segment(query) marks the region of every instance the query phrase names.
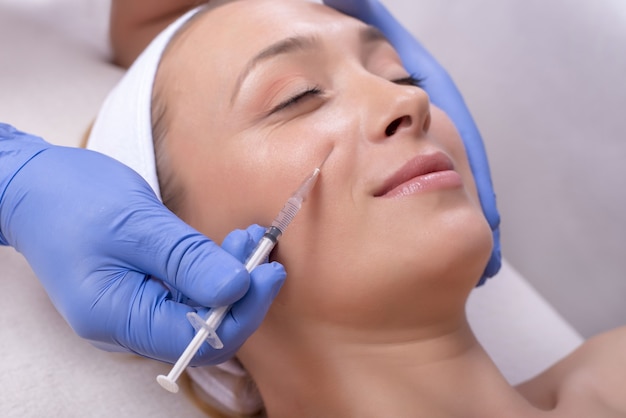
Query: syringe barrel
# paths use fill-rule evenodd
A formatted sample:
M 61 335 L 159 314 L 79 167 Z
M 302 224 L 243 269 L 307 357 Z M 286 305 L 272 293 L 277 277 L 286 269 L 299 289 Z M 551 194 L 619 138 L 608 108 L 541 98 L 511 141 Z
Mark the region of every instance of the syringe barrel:
M 274 247 L 279 237 L 282 232 L 280 230 L 276 231 L 273 231 L 274 227 L 270 227 L 261 239 L 257 245 L 257 246 L 248 259 L 245 264 L 245 267 L 248 272 L 250 272 L 257 266 L 266 260 Z
M 292 196 L 288 200 L 278 215 L 272 223 L 272 226 L 277 228 L 283 233 L 287 227 L 292 221 L 300 209 L 302 205 L 303 199 Z

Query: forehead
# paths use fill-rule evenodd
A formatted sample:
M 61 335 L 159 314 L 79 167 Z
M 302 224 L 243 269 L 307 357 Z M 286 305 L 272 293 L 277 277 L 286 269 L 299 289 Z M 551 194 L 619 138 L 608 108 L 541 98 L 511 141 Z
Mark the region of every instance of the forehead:
M 348 26 L 355 28 L 364 25 L 360 22 L 323 5 L 302 0 L 263 0 L 245 1 L 239 0 L 224 4 L 203 14 L 193 21 L 181 36 L 175 40 L 170 52 L 164 59 L 170 60 L 170 54 L 175 61 L 184 62 L 191 60 L 205 64 L 216 63 L 228 64 L 228 71 L 233 69 L 267 46 L 284 38 L 301 35 L 329 35 Z

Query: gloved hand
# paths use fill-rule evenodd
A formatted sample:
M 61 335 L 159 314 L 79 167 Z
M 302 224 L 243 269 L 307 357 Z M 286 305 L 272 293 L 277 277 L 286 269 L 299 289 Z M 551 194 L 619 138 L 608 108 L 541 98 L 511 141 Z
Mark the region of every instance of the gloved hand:
M 429 53 L 390 13 L 378 0 L 324 0 L 325 4 L 375 27 L 382 31 L 398 52 L 406 69 L 415 77 L 421 81 L 421 85 L 430 96 L 431 102 L 446 112 L 453 121 L 463 140 L 477 187 L 483 211 L 493 232 L 494 246 L 491 257 L 478 284 L 483 284 L 486 279 L 493 276 L 499 271 L 501 264 L 499 229 L 500 218 L 496 205 L 495 196 L 491 180 L 489 166 L 481 136 L 455 84 L 445 70 Z
M 38 138 L 18 131 L 8 125 L 0 124 L 0 243 L 10 245 L 23 254 L 39 278 L 56 308 L 77 333 L 102 348 L 133 352 L 159 360 L 174 362 L 191 340 L 195 331 L 186 318 L 186 313 L 193 310 L 191 305 L 218 306 L 235 303 L 219 330 L 226 347 L 217 351 L 204 343 L 192 365 L 202 365 L 220 362 L 229 358 L 259 325 L 285 278 L 284 268 L 278 263 L 261 264 L 249 275 L 239 260 L 180 220 L 163 206 L 147 183 L 137 173 L 109 157 L 87 150 L 54 146 Z M 240 253 L 232 248 L 251 247 L 249 232 L 235 231 L 224 242 L 241 260 Z M 250 232 L 258 237 L 261 227 L 250 227 Z M 207 308 L 199 308 L 198 312 L 205 316 Z

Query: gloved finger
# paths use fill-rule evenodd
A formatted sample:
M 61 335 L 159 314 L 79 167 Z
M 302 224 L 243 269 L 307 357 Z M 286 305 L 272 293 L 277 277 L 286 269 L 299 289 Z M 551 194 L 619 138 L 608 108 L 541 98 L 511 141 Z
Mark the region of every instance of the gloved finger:
M 208 238 L 201 234 L 178 218 L 161 204 L 146 183 L 141 192 L 145 195 L 138 197 L 133 205 L 123 217 L 111 218 L 119 221 L 117 225 L 111 225 L 110 228 L 124 228 L 124 241 L 114 247 L 112 257 L 116 260 L 124 260 L 128 269 L 141 271 L 159 278 L 203 306 L 219 306 L 232 304 L 243 296 L 248 289 L 250 278 L 242 263 Z M 158 231 L 153 230 L 158 225 Z
M 485 269 L 485 271 L 478 284 L 478 286 L 483 285 L 487 278 L 495 276 L 501 268 L 501 251 L 500 236 L 500 232 L 499 228 L 493 229 L 494 245 L 491 256 Z
M 148 358 L 174 364 L 197 333 L 187 318 L 187 313 L 194 312 L 204 318 L 210 312 L 205 308 L 195 309 L 172 300 L 167 288 L 159 280 L 137 273 L 127 272 L 121 280 L 107 281 L 115 284 L 107 289 L 106 293 L 90 313 L 91 320 L 81 322 L 74 330 L 80 336 L 91 341 L 94 346 L 111 351 L 129 351 Z M 252 321 L 244 317 L 245 322 L 238 327 L 237 332 L 242 333 L 235 338 L 224 339 L 225 347 L 221 349 L 215 349 L 208 344 L 203 344 L 194 358 L 192 365 L 200 365 L 217 364 L 233 356 L 242 343 L 260 324 L 255 314 Z M 101 321 L 111 315 L 105 315 L 113 305 L 128 311 L 123 321 L 119 316 L 108 323 Z M 233 320 L 230 315 L 223 320 L 225 324 Z M 258 312 L 262 319 L 265 312 Z M 235 339 L 236 345 L 231 341 Z
M 186 318 L 187 312 L 194 311 L 191 307 L 171 300 L 171 295 L 166 286 L 159 280 L 137 272 L 124 271 L 117 273 L 112 272 L 99 280 L 101 287 L 101 296 L 86 309 L 78 299 L 76 309 L 80 312 L 82 320 L 70 322 L 75 332 L 81 337 L 91 341 L 96 346 L 107 350 L 120 351 L 120 348 L 151 358 L 168 362 L 174 362 L 194 336 L 194 329 Z
M 240 229 L 233 231 L 226 236 L 222 243 L 222 248 L 243 263 L 245 262 L 265 232 L 265 228 L 258 225 L 251 225 L 245 230 Z
M 286 277 L 286 273 L 283 266 L 277 262 L 272 262 L 258 265 L 251 274 L 251 285 L 245 296 L 233 305 L 218 330 L 219 335 L 225 347 L 223 353 L 215 352 L 206 343 L 192 363 L 192 365 L 202 365 L 222 362 L 231 358 L 252 333 L 259 327 L 283 284 Z
M 337 10 L 349 15 L 357 18 L 367 23 L 363 17 L 368 16 L 372 14 L 371 8 L 372 2 L 368 0 L 323 0 L 324 4 Z

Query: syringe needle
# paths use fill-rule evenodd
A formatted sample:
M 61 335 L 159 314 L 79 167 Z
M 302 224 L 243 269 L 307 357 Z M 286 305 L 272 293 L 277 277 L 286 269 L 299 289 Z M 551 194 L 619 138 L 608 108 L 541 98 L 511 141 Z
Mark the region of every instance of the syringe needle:
M 189 364 L 205 340 L 215 349 L 223 349 L 223 343 L 217 334 L 217 330 L 229 310 L 230 306 L 212 308 L 209 314 L 205 320 L 194 312 L 187 313 L 187 317 L 197 331 L 194 337 L 167 375 L 159 375 L 156 380 L 163 388 L 173 393 L 178 392 L 179 388 L 176 382 L 182 373 Z M 245 264 L 246 271 L 250 272 L 263 261 L 267 259 L 270 253 L 287 227 L 291 222 L 301 207 L 302 203 L 316 184 L 321 168 L 332 151 L 332 149 L 319 166 L 310 174 L 296 191 L 289 199 L 248 258 Z
M 292 196 L 294 198 L 298 198 L 304 201 L 312 189 L 316 182 L 317 178 L 321 171 L 321 168 L 329 157 L 332 150 L 331 150 L 324 159 L 314 170 L 312 174 L 308 176 L 305 180 Z

